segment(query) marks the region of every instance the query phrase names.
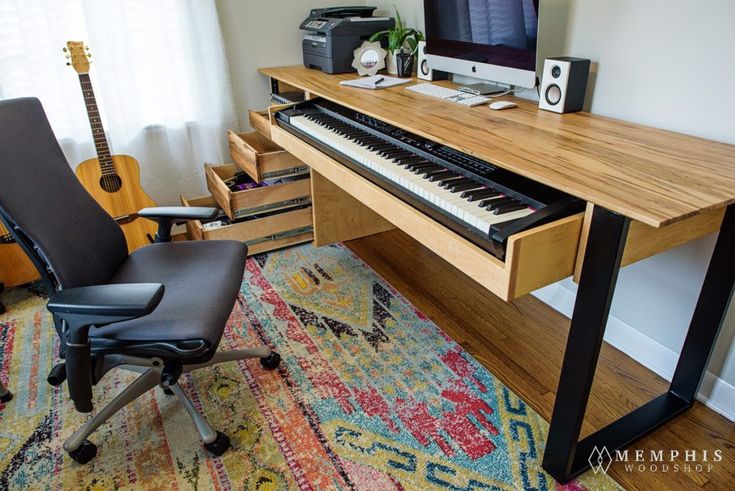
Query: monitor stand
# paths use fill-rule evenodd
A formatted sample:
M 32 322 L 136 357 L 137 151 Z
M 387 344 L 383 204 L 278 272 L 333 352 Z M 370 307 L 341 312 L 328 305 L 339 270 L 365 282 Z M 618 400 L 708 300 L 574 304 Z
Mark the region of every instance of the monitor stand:
M 465 92 L 476 95 L 490 95 L 497 94 L 508 91 L 509 87 L 489 82 L 482 82 L 473 84 L 461 86 L 457 89 L 460 91 Z

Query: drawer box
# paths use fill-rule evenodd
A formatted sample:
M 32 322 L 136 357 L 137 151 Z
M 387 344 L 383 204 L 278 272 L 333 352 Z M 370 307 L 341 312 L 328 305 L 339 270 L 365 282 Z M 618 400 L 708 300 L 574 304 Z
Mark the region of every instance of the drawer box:
M 268 111 L 259 111 L 249 110 L 249 123 L 251 127 L 265 137 L 269 139 L 271 138 L 269 116 Z
M 245 133 L 236 133 L 228 130 L 229 145 L 232 158 L 239 167 L 246 172 L 257 182 L 273 178 L 294 175 L 305 171 L 307 166 L 257 131 Z
M 205 163 L 204 167 L 207 185 L 210 192 L 220 207 L 232 221 L 246 217 L 310 203 L 310 181 L 307 176 L 295 181 L 239 191 L 231 191 L 224 182 L 231 178 L 239 171 L 239 167 L 231 164 L 214 166 Z
M 187 230 L 191 240 L 234 240 L 245 242 L 248 246 L 248 254 L 251 255 L 300 243 L 309 242 L 313 239 L 312 226 L 312 208 L 308 207 L 266 217 L 234 223 L 217 228 L 206 230 L 200 220 L 192 220 L 187 222 Z M 182 195 L 181 200 L 182 206 L 217 206 L 215 199 L 211 196 L 186 200 Z
M 511 236 L 507 241 L 505 261 L 498 259 L 371 182 L 357 174 L 322 152 L 276 125 L 272 124 L 271 131 L 274 141 L 312 167 L 312 183 L 319 181 L 314 177 L 314 172 L 334 184 L 361 204 L 400 229 L 505 301 L 509 301 L 542 287 L 573 275 L 584 215 L 583 213 L 561 219 Z M 321 196 L 316 187 L 312 196 L 315 212 L 314 221 L 316 229 L 315 233 L 319 236 L 322 219 L 320 210 L 330 208 L 321 204 L 330 196 Z M 345 209 L 343 218 L 335 217 L 333 208 L 329 220 L 349 223 L 348 214 L 354 214 L 354 210 Z M 344 239 L 333 234 L 331 239 L 337 241 L 355 237 L 351 230 L 343 229 Z M 376 226 L 376 232 L 386 228 Z

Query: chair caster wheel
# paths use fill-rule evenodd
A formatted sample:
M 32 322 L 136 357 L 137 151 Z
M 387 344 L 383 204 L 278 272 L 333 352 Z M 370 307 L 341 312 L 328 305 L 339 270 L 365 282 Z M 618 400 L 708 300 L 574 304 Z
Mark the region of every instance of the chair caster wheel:
M 162 386 L 161 388 L 164 394 L 168 396 L 174 395 L 174 392 L 169 388 L 165 386 Z
M 230 447 L 230 438 L 226 435 L 218 431 L 217 432 L 217 438 L 211 443 L 205 443 L 204 446 L 209 452 L 216 456 L 220 456 L 224 454 Z
M 92 460 L 96 456 L 97 450 L 97 446 L 88 440 L 86 440 L 75 450 L 69 452 L 70 457 L 75 461 L 80 464 L 86 464 Z
M 273 351 L 272 351 L 269 356 L 260 359 L 260 363 L 265 369 L 269 370 L 273 370 L 277 368 L 281 362 L 281 358 L 279 354 Z
M 1 396 L 0 397 L 0 402 L 6 403 L 12 400 L 13 399 L 13 395 L 12 392 L 8 391 L 6 393 Z

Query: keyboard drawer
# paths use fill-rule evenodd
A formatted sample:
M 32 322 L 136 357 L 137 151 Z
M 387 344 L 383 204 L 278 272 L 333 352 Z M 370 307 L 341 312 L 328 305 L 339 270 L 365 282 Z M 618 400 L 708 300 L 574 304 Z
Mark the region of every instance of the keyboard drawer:
M 269 139 L 271 138 L 269 116 L 268 111 L 259 111 L 249 110 L 249 123 L 251 127 L 265 137 Z
M 305 168 L 303 163 L 257 131 L 242 133 L 228 131 L 228 135 L 231 157 L 240 168 L 246 172 L 257 182 L 267 179 L 292 175 L 303 172 Z
M 578 214 L 513 235 L 507 241 L 505 261 L 498 259 L 414 208 L 310 145 L 276 125 L 272 125 L 271 132 L 274 141 L 312 168 L 312 180 L 324 178 L 329 181 L 366 207 L 397 227 L 447 261 L 502 299 L 509 301 L 542 287 L 573 275 L 584 215 Z M 314 210 L 315 234 L 319 237 L 320 210 L 330 210 L 330 220 L 335 220 L 334 211 L 326 201 L 334 198 L 320 196 L 315 189 L 312 199 Z M 354 211 L 346 209 L 344 220 Z M 345 230 L 345 238 L 349 238 L 350 230 Z M 344 240 L 332 235 L 333 240 Z
M 309 242 L 313 239 L 312 214 L 312 207 L 308 207 L 265 217 L 234 223 L 211 229 L 206 229 L 200 220 L 192 220 L 187 222 L 187 231 L 191 240 L 234 240 L 245 242 L 248 246 L 248 254 L 251 255 L 300 243 Z M 180 199 L 183 206 L 217 206 L 215 199 L 211 196 L 196 198 L 187 200 L 183 195 Z
M 239 191 L 231 191 L 225 182 L 232 177 L 240 170 L 237 166 L 230 164 L 215 166 L 204 164 L 204 169 L 208 189 L 220 207 L 231 220 L 235 220 L 257 214 L 268 213 L 282 209 L 286 209 L 310 203 L 310 181 L 308 177 L 308 169 L 299 180 Z

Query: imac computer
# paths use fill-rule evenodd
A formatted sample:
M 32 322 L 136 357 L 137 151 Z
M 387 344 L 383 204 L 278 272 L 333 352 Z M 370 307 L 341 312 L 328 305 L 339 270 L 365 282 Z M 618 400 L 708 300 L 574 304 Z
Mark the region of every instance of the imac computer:
M 506 90 L 510 87 L 534 88 L 537 84 L 536 72 L 539 0 L 424 0 L 424 6 L 427 43 L 427 63 L 433 69 L 492 82 L 480 84 L 469 91 L 481 94 L 490 94 Z

